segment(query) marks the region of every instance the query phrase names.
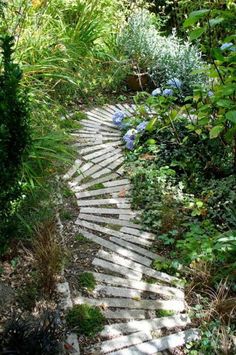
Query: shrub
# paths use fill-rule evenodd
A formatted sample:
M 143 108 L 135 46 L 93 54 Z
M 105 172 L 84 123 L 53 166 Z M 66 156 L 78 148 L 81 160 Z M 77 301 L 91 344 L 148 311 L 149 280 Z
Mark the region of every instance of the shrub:
M 158 34 L 157 28 L 158 24 L 156 18 L 150 14 L 148 10 L 139 10 L 130 17 L 126 25 L 122 30 L 118 37 L 118 46 L 120 50 L 124 55 L 141 69 L 146 71 L 151 65 L 154 62 L 157 43 L 156 39 Z M 156 27 L 154 24 L 156 21 Z
M 88 272 L 83 272 L 85 273 L 80 274 L 78 278 L 78 280 L 80 287 L 85 288 L 90 291 L 94 290 L 94 289 L 96 285 L 96 281 L 92 273 Z
M 156 86 L 164 87 L 170 79 L 176 78 L 183 83 L 182 91 L 186 94 L 190 93 L 195 84 L 202 84 L 204 81 L 204 75 L 192 72 L 203 68 L 203 63 L 201 59 L 201 55 L 198 49 L 187 41 L 184 42 L 175 35 L 173 32 L 171 36 L 165 37 L 158 35 L 157 40 L 156 38 L 157 44 L 155 50 L 155 61 L 150 70 L 150 75 Z
M 0 195 L 0 241 L 5 243 L 9 233 L 10 222 L 12 222 L 12 217 L 16 209 L 15 203 L 21 195 L 22 188 L 19 181 L 22 167 L 22 159 L 25 153 L 30 140 L 29 125 L 29 117 L 28 98 L 26 93 L 20 88 L 20 84 L 22 77 L 22 73 L 18 65 L 13 63 L 12 57 L 13 53 L 13 37 L 6 35 L 0 39 L 0 44 L 2 51 L 2 55 L 3 69 L 0 65 L 0 184 L 1 188 Z
M 105 318 L 98 307 L 94 307 L 87 304 L 80 304 L 82 305 L 77 305 L 72 308 L 68 313 L 66 317 L 67 323 L 69 327 L 76 331 L 78 335 L 93 336 L 102 331 L 105 320 Z

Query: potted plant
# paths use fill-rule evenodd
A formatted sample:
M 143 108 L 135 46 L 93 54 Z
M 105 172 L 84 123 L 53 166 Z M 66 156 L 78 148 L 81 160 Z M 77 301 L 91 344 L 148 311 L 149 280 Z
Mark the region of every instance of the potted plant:
M 155 54 L 156 40 L 158 32 L 156 27 L 154 24 L 154 19 L 148 10 L 138 9 L 129 19 L 118 36 L 118 46 L 120 53 L 126 60 L 128 64 L 128 68 L 127 83 L 130 89 L 134 91 L 144 90 L 149 85 L 149 77 L 148 70 L 155 60 Z

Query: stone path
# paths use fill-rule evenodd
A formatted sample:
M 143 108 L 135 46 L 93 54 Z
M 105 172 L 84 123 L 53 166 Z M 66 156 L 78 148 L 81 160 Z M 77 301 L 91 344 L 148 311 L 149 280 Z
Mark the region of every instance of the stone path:
M 79 292 L 72 300 L 74 304 L 88 303 L 94 305 L 99 306 L 107 319 L 107 324 L 100 335 L 102 341 L 84 350 L 84 354 L 100 354 L 123 355 L 156 354 L 198 339 L 199 335 L 197 330 L 190 327 L 190 321 L 186 313 L 186 305 L 184 299 L 184 291 L 181 287 L 177 278 L 152 269 L 152 263 L 154 259 L 164 260 L 150 249 L 155 236 L 151 233 L 143 230 L 141 225 L 137 221 L 140 214 L 131 210 L 129 197 L 130 183 L 124 173 L 122 148 L 123 144 L 119 130 L 113 125 L 112 116 L 118 110 L 124 111 L 131 116 L 135 106 L 119 105 L 111 105 L 86 112 L 88 118 L 81 121 L 83 129 L 72 134 L 78 142 L 74 144 L 78 152 L 78 158 L 64 178 L 76 195 L 77 201 L 80 211 L 76 224 L 78 232 L 101 247 L 92 263 L 94 267 L 94 274 L 97 284 L 91 297 L 84 298 Z M 148 282 L 150 278 L 156 281 L 155 283 Z

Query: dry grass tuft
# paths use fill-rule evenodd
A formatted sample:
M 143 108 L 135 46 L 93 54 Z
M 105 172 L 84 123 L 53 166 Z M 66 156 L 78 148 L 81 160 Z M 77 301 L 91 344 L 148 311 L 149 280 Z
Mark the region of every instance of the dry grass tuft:
M 36 269 L 39 283 L 43 290 L 46 295 L 51 295 L 55 289 L 57 278 L 61 271 L 64 260 L 64 252 L 60 238 L 57 229 L 55 221 L 47 221 L 38 227 L 36 231 L 36 237 L 33 243 L 33 252 L 34 262 Z

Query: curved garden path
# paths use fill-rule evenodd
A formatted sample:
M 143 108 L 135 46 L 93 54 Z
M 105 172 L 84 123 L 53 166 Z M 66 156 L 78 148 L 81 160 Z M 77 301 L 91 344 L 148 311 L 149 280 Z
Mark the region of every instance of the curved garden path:
M 93 273 L 97 283 L 93 298 L 83 297 L 79 294 L 72 300 L 74 304 L 88 303 L 94 305 L 101 306 L 102 311 L 107 319 L 107 324 L 100 335 L 102 341 L 91 348 L 85 349 L 85 354 L 91 353 L 117 355 L 155 354 L 197 339 L 198 335 L 197 329 L 191 329 L 189 319 L 185 311 L 184 291 L 178 286 L 178 279 L 165 273 L 156 271 L 151 267 L 153 260 L 162 258 L 151 251 L 154 235 L 142 229 L 141 225 L 133 222 L 134 217 L 138 218 L 138 213 L 131 210 L 129 195 L 130 184 L 125 174 L 123 165 L 124 161 L 120 131 L 113 125 L 112 116 L 117 110 L 126 111 L 127 115 L 131 115 L 135 107 L 126 105 L 109 105 L 86 112 L 88 118 L 81 121 L 83 128 L 77 133 L 73 134 L 78 141 L 77 146 L 79 155 L 73 166 L 64 177 L 75 194 L 80 211 L 76 224 L 80 234 L 99 245 L 100 249 L 92 263 L 94 267 Z M 157 283 L 148 283 L 149 278 L 155 279 Z M 80 175 L 76 176 L 76 171 L 80 171 Z

